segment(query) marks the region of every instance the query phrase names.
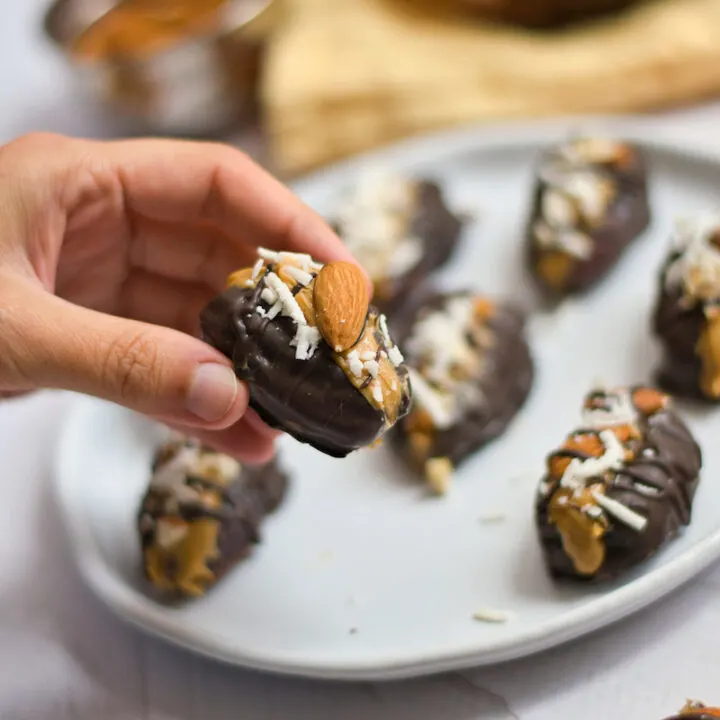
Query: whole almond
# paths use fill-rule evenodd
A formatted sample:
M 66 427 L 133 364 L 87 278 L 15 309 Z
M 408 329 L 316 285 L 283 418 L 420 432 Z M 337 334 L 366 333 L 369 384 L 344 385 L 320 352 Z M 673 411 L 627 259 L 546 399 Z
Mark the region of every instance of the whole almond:
M 369 307 L 369 294 L 366 278 L 358 266 L 347 262 L 339 261 L 327 264 L 320 271 L 314 282 L 313 301 L 318 329 L 327 343 L 336 352 L 343 352 L 356 344 L 363 331 Z

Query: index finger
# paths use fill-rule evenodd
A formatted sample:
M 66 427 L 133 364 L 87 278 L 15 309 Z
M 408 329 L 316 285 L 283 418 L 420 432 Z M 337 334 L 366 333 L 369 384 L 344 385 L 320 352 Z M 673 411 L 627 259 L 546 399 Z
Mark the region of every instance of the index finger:
M 152 219 L 171 222 L 198 221 L 210 222 L 220 228 L 233 241 L 280 250 L 308 253 L 322 262 L 337 260 L 354 261 L 350 253 L 322 217 L 306 205 L 284 185 L 240 151 L 227 145 L 212 143 L 151 139 L 97 143 L 99 151 L 122 184 L 126 203 L 133 211 Z

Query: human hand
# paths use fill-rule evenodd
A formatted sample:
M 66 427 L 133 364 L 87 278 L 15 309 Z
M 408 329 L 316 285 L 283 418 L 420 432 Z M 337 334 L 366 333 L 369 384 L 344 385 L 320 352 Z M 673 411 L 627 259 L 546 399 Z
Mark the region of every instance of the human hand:
M 200 310 L 223 287 L 229 272 L 254 262 L 256 246 L 310 253 L 321 261 L 352 258 L 323 220 L 239 151 L 223 145 L 163 140 L 89 141 L 44 134 L 26 136 L 0 148 L 0 394 L 9 396 L 41 388 L 61 388 L 90 394 L 133 408 L 249 462 L 260 462 L 272 456 L 274 434 L 248 407 L 248 389 L 236 379 L 228 360 L 198 338 Z

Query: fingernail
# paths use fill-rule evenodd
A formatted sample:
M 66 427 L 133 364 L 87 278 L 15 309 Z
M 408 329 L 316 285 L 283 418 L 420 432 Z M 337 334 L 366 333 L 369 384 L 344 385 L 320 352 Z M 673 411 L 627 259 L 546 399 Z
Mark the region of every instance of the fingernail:
M 187 409 L 201 419 L 210 422 L 221 420 L 228 413 L 238 393 L 238 381 L 232 369 L 226 366 L 214 363 L 206 363 L 199 366 L 196 371 L 187 396 Z

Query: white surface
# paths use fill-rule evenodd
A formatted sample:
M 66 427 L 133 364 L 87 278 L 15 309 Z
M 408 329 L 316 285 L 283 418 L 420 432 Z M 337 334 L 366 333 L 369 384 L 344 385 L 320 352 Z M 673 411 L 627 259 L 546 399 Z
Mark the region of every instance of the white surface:
M 579 423 L 581 400 L 599 377 L 613 385 L 648 381 L 657 356 L 649 331 L 658 271 L 667 252 L 675 216 L 714 208 L 720 183 L 720 162 L 692 160 L 659 147 L 648 151 L 654 223 L 597 291 L 552 312 L 530 316 L 529 332 L 537 366 L 533 395 L 506 435 L 459 469 L 449 498 L 429 499 L 387 448 L 357 453 L 343 461 L 332 460 L 287 438 L 280 455 L 292 474 L 293 490 L 281 512 L 265 528 L 265 542 L 255 556 L 202 601 L 172 610 L 146 599 L 139 585 L 135 519 L 158 436 L 148 422 L 116 407 L 86 399 L 69 421 L 59 457 L 59 485 L 62 504 L 83 575 L 104 599 L 133 622 L 210 655 L 247 666 L 313 677 L 375 680 L 411 676 L 514 659 L 588 633 L 651 603 L 720 557 L 720 445 L 720 414 L 691 413 L 691 427 L 705 451 L 703 476 L 690 528 L 655 560 L 613 586 L 560 588 L 546 575 L 532 517 L 537 484 L 544 471 L 544 457 Z M 449 287 L 488 291 L 538 309 L 523 263 L 523 236 L 536 156 L 559 135 L 554 128 L 495 133 L 475 130 L 422 140 L 326 171 L 296 186 L 307 203 L 329 216 L 339 191 L 357 178 L 358 166 L 392 165 L 392 170 L 438 177 L 455 207 L 479 209 L 483 219 L 468 230 L 442 280 Z M 513 619 L 501 625 L 473 621 L 473 612 L 486 607 L 511 611 Z M 616 123 L 617 132 L 627 137 L 647 136 L 636 124 Z M 483 512 L 504 512 L 505 522 L 485 525 L 478 519 Z
M 678 707 L 687 695 L 718 701 L 720 598 L 720 567 L 704 574 L 682 592 L 623 623 L 567 647 L 502 667 L 443 678 L 387 685 L 335 684 L 283 680 L 228 668 L 172 648 L 144 636 L 116 620 L 79 581 L 49 490 L 52 449 L 66 417 L 67 401 L 58 395 L 44 395 L 0 406 L 0 455 L 4 461 L 4 502 L 0 508 L 0 521 L 7 539 L 0 547 L 0 717 L 4 720 L 342 720 L 464 720 L 509 718 L 511 713 L 524 720 L 636 718 L 656 720 Z M 0 142 L 30 130 L 50 130 L 100 136 L 111 134 L 105 121 L 79 101 L 73 87 L 36 31 L 41 5 L 38 0 L 2 1 L 0 5 L 0 108 Z M 720 104 L 662 116 L 665 126 L 696 141 L 720 146 Z

